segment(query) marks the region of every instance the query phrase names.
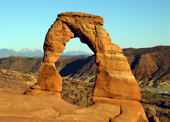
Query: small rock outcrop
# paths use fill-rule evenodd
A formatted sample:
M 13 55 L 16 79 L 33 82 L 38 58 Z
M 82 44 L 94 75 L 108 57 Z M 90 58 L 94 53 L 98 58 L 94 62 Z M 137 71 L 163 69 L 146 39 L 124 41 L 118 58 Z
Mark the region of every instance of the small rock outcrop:
M 26 94 L 36 95 L 40 96 L 44 95 L 47 96 L 51 96 L 55 95 L 55 97 L 60 98 L 60 93 L 62 89 L 62 78 L 56 69 L 54 64 L 59 58 L 61 54 L 64 50 L 67 42 L 72 38 L 79 37 L 81 42 L 87 44 L 90 49 L 94 52 L 95 56 L 95 62 L 97 66 L 95 84 L 93 92 L 93 99 L 94 103 L 108 103 L 120 106 L 121 112 L 116 118 L 111 119 L 112 122 L 121 122 L 122 120 L 126 120 L 126 122 L 137 122 L 138 120 L 147 121 L 142 105 L 139 102 L 141 98 L 140 90 L 137 82 L 133 75 L 127 60 L 121 48 L 115 44 L 111 42 L 111 39 L 107 31 L 102 27 L 103 23 L 103 18 L 99 16 L 84 13 L 76 12 L 69 12 L 65 13 L 58 14 L 58 17 L 55 22 L 51 26 L 46 35 L 44 45 L 44 56 L 43 61 L 45 62 L 41 65 L 38 84 L 42 90 L 38 90 L 32 89 L 28 90 Z
M 160 122 L 156 115 L 156 112 L 154 108 L 150 107 L 149 106 L 146 110 L 146 114 L 149 121 L 150 122 Z

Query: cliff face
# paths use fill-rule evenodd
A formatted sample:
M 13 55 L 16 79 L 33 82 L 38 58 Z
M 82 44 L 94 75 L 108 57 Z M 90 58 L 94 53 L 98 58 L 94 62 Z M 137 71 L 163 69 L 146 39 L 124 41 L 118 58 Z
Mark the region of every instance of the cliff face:
M 159 46 L 151 48 L 150 48 L 132 49 L 134 48 L 129 49 L 125 49 L 123 50 L 126 56 L 131 67 L 132 71 L 134 75 L 137 80 L 170 80 L 170 46 Z
M 95 75 L 97 67 L 95 63 L 95 58 L 94 56 L 90 56 L 88 57 L 80 58 L 71 62 L 68 64 L 67 64 L 62 68 L 61 69 L 59 72 L 60 73 L 62 77 L 68 77 L 66 76 L 71 77 L 77 79 L 79 79 L 85 81 L 94 81 L 95 79 Z M 56 65 L 56 66 L 59 71 L 59 67 L 61 63 L 57 62 Z

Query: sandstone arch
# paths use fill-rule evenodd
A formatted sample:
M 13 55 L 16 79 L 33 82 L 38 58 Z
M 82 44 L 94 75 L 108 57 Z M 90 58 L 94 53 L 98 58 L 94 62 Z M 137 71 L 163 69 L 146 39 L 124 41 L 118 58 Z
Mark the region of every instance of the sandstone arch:
M 141 98 L 140 90 L 138 85 L 131 71 L 129 64 L 120 47 L 112 43 L 108 33 L 102 26 L 103 24 L 103 18 L 99 16 L 84 13 L 76 12 L 68 12 L 59 14 L 55 22 L 51 26 L 46 35 L 44 45 L 44 62 L 41 66 L 38 84 L 34 86 L 29 90 L 28 90 L 26 94 L 51 96 L 55 97 L 60 98 L 60 92 L 62 89 L 62 79 L 56 69 L 54 64 L 58 59 L 65 48 L 66 44 L 70 39 L 75 37 L 79 37 L 82 43 L 86 43 L 89 47 L 95 54 L 95 62 L 98 67 L 96 73 L 96 77 L 94 89 L 93 94 L 93 102 L 104 102 L 113 104 L 117 104 L 121 106 L 130 106 L 133 102 L 133 106 L 138 107 L 138 109 L 142 113 L 138 115 L 143 114 L 143 109 L 140 103 L 138 102 Z

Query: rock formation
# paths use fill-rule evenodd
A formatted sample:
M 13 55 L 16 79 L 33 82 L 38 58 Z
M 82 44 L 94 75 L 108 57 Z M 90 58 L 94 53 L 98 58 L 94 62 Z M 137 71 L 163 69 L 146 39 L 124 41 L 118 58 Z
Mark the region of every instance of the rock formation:
M 140 90 L 138 85 L 131 71 L 129 64 L 120 47 L 112 43 L 108 33 L 102 26 L 103 24 L 103 18 L 99 16 L 84 13 L 76 12 L 68 12 L 59 14 L 56 20 L 49 29 L 45 38 L 44 47 L 44 56 L 43 61 L 45 62 L 41 65 L 39 79 L 37 86 L 27 91 L 26 95 L 27 94 L 42 96 L 51 96 L 55 97 L 60 98 L 60 93 L 62 89 L 62 78 L 57 71 L 54 64 L 59 58 L 61 54 L 64 50 L 67 42 L 72 38 L 79 37 L 81 42 L 87 44 L 90 49 L 94 52 L 95 56 L 95 62 L 97 66 L 96 77 L 95 84 L 93 92 L 93 99 L 94 103 L 107 103 L 114 104 L 120 106 L 121 111 L 120 115 L 115 118 L 110 119 L 113 122 L 119 122 L 123 120 L 127 122 L 136 122 L 139 120 L 143 121 L 147 121 L 146 117 L 141 104 L 138 102 L 141 98 Z
M 146 110 L 146 114 L 149 121 L 150 122 L 160 122 L 156 115 L 156 112 L 154 108 L 150 107 L 149 106 Z

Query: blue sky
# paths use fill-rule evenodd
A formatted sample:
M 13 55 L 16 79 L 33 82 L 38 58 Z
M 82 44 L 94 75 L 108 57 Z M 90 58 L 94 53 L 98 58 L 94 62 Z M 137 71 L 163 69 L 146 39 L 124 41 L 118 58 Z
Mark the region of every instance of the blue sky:
M 112 42 L 118 45 L 122 48 L 127 48 L 131 47 L 135 48 L 152 47 L 160 45 L 170 45 L 170 0 L 0 0 L 0 49 L 3 48 L 14 49 L 18 51 L 26 47 L 31 49 L 35 48 L 42 49 L 46 33 L 57 17 L 57 14 L 71 11 L 88 13 L 102 16 L 104 20 L 104 24 L 103 26 L 110 35 Z M 86 44 L 82 44 L 78 38 L 74 39 L 71 39 L 67 44 L 64 52 L 71 50 L 82 50 L 87 52 L 91 52 Z

